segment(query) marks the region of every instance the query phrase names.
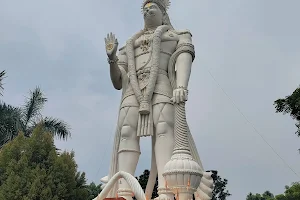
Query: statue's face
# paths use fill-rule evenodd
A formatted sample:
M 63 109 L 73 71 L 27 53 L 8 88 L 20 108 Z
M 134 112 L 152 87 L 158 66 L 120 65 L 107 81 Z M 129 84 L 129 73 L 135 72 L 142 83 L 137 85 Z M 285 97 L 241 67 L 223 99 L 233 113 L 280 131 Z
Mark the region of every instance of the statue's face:
M 156 23 L 158 23 L 160 26 L 162 23 L 163 14 L 162 12 L 158 5 L 154 3 L 149 3 L 145 5 L 143 11 L 145 22 Z

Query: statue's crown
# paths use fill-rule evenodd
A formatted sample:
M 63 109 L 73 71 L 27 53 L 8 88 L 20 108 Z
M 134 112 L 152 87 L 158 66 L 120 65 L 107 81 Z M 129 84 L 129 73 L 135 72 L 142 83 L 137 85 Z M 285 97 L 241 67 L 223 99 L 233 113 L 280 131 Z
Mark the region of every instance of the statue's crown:
M 149 3 L 154 3 L 158 5 L 160 7 L 165 11 L 167 11 L 170 5 L 170 0 L 144 0 L 142 7 L 143 10 L 145 6 L 145 5 Z

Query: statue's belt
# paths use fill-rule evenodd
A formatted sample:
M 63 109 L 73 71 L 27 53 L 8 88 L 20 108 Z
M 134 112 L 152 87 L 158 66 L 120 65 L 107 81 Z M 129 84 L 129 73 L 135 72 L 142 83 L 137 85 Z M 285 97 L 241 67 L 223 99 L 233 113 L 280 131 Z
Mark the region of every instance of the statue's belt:
M 151 70 L 151 67 L 146 67 L 148 68 L 139 69 L 136 74 L 137 74 L 137 76 L 138 80 L 142 81 L 143 80 L 147 80 L 149 78 Z M 162 69 L 158 69 L 158 74 L 160 74 L 168 76 L 168 75 L 167 71 Z
M 172 90 L 171 85 L 166 85 L 165 86 L 166 82 L 157 82 L 154 89 L 154 93 L 163 95 L 169 98 L 172 98 L 173 91 Z M 137 71 L 137 75 L 139 83 L 140 88 L 145 88 L 145 87 L 148 83 L 150 72 L 147 71 L 152 68 L 148 67 L 146 68 L 144 68 Z M 127 97 L 133 95 L 134 95 L 133 89 L 132 88 L 130 84 L 129 84 L 124 95 L 122 99 L 122 101 Z M 160 69 L 159 68 L 158 74 L 165 75 L 163 76 L 168 76 L 168 72 L 166 70 Z M 169 82 L 168 84 L 170 84 Z

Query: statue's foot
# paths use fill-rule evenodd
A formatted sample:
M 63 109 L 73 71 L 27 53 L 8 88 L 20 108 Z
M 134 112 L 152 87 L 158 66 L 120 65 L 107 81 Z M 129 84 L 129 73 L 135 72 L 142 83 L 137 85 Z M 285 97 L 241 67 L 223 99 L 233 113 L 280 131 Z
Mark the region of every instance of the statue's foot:
M 170 194 L 160 194 L 159 196 L 154 199 L 156 200 L 174 200 L 174 195 Z

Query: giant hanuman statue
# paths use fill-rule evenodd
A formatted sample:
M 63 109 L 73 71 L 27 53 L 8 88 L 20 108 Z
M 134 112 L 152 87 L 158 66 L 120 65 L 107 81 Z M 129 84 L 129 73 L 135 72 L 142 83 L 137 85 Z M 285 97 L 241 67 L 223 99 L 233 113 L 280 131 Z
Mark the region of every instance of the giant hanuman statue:
M 145 25 L 143 29 L 131 37 L 124 46 L 120 49 L 117 57 L 118 41 L 112 33 L 108 34 L 105 40 L 111 79 L 113 86 L 118 90 L 122 90 L 122 95 L 109 175 L 100 180 L 105 183 L 103 190 L 96 199 L 101 200 L 107 197 L 113 198 L 120 197 L 131 200 L 134 195 L 138 200 L 150 199 L 158 175 L 158 200 L 173 200 L 174 196 L 183 200 L 193 199 L 193 193 L 196 200 L 207 200 L 211 199 L 213 185 L 212 172 L 204 172 L 194 141 L 186 123 L 184 106 L 188 96 L 188 85 L 192 63 L 195 57 L 194 45 L 192 43 L 192 35 L 188 30 L 181 31 L 175 30 L 170 21 L 167 11 L 170 4 L 169 0 L 143 0 L 142 9 Z M 140 137 L 147 137 L 152 136 L 152 161 L 149 179 L 145 193 L 133 176 L 140 156 Z

